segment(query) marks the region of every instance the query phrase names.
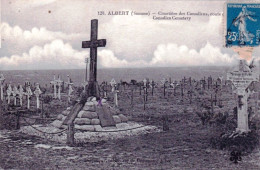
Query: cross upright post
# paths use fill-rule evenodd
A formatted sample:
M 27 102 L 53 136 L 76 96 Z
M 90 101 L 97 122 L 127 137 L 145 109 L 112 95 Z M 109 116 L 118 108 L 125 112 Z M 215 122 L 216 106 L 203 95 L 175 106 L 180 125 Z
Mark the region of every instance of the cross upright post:
M 89 81 L 88 86 L 86 91 L 89 96 L 92 96 L 99 97 L 98 85 L 97 80 L 97 47 L 105 47 L 106 45 L 106 39 L 101 39 L 99 40 L 97 39 L 98 35 L 98 20 L 96 19 L 92 20 L 91 21 L 91 37 L 90 41 L 83 41 L 82 44 L 82 48 L 90 48 L 90 64 Z

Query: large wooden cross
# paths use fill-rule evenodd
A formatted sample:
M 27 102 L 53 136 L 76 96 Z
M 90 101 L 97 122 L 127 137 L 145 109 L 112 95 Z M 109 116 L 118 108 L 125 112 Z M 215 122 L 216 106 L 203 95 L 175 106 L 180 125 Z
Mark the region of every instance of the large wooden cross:
M 90 48 L 90 74 L 88 86 L 86 91 L 88 95 L 93 96 L 99 96 L 97 80 L 97 47 L 105 47 L 106 43 L 106 39 L 101 39 L 99 40 L 97 39 L 98 35 L 98 20 L 96 19 L 92 20 L 91 21 L 91 37 L 90 41 L 83 41 L 82 44 L 82 48 Z

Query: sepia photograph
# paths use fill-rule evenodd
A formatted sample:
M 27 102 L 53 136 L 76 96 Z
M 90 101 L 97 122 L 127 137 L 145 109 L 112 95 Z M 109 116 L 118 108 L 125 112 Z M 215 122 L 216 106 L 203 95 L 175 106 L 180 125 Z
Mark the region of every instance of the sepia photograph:
M 260 0 L 249 1 L 241 0 L 91 0 L 0 0 L 0 170 L 22 170 L 63 169 L 113 169 L 198 170 L 217 169 L 260 170 Z

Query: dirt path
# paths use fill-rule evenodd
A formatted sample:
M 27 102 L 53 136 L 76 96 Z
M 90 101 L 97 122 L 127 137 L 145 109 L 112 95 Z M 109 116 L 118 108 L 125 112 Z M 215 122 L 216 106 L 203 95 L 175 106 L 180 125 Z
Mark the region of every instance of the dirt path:
M 229 153 L 225 151 L 214 150 L 210 148 L 209 143 L 212 133 L 209 133 L 210 127 L 202 126 L 199 119 L 195 115 L 188 113 L 170 115 L 171 122 L 170 125 L 170 132 L 154 133 L 138 136 L 133 136 L 118 140 L 114 140 L 95 143 L 89 143 L 79 147 L 70 148 L 60 144 L 43 139 L 22 134 L 15 131 L 0 131 L 0 147 L 1 151 L 0 158 L 0 167 L 7 169 L 67 169 L 249 169 L 260 169 L 256 162 L 260 160 L 260 155 L 256 152 L 242 157 L 243 161 L 236 164 L 229 161 Z M 148 123 L 159 126 L 162 122 L 155 117 L 145 123 Z

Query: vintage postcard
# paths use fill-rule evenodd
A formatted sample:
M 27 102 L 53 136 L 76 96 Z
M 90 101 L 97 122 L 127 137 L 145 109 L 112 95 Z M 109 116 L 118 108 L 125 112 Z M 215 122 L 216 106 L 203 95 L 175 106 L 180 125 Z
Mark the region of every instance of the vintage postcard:
M 260 46 L 260 1 L 224 0 L 93 0 L 0 0 L 0 139 L 0 169 L 147 169 L 260 169 Z

